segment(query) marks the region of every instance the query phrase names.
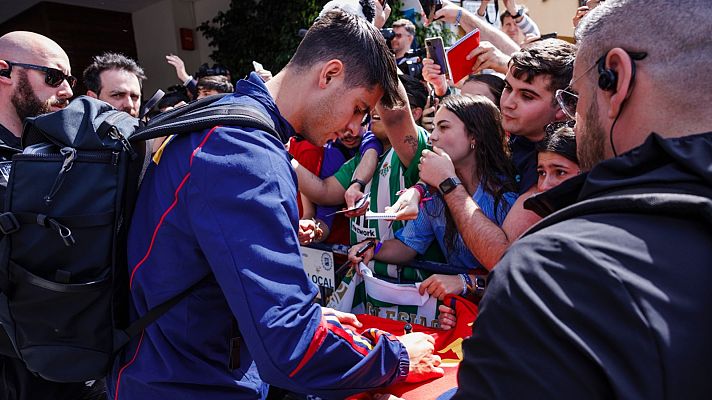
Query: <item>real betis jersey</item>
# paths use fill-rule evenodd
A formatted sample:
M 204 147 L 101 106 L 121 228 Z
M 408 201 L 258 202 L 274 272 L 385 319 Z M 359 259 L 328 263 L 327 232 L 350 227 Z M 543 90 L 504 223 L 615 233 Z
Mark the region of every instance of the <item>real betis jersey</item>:
M 375 172 L 371 180 L 364 189 L 364 193 L 370 193 L 370 212 L 383 212 L 385 208 L 396 202 L 398 198 L 398 192 L 415 184 L 419 178 L 418 166 L 422 151 L 427 148 L 428 132 L 424 129 L 418 126 L 418 144 L 416 152 L 410 164 L 407 168 L 402 164 L 397 154 L 393 148 L 387 151 L 380 159 Z M 395 238 L 394 233 L 405 225 L 402 221 L 367 220 L 362 216 L 350 219 L 350 238 L 353 245 L 369 238 L 375 238 L 381 241 Z M 334 175 L 344 188 L 348 188 L 359 160 L 353 159 L 348 162 Z M 397 266 L 376 261 L 372 268 L 376 274 L 398 278 Z M 416 279 L 416 275 L 407 277 L 401 274 L 401 278 L 408 279 Z
M 414 185 L 419 179 L 418 166 L 422 151 L 427 148 L 428 132 L 424 129 L 418 126 L 418 143 L 416 152 L 409 166 L 404 166 L 393 148 L 387 151 L 380 159 L 373 177 L 364 189 L 364 193 L 370 193 L 370 211 L 380 212 L 397 201 L 399 191 Z M 349 272 L 335 292 L 329 306 L 345 311 L 357 313 L 366 313 L 392 319 L 406 320 L 423 325 L 432 326 L 436 323 L 437 308 L 429 307 L 429 310 L 419 310 L 418 306 L 400 306 L 380 301 L 366 294 L 361 279 L 352 280 L 353 274 Z M 367 220 L 362 216 L 350 220 L 350 229 L 351 243 L 354 244 L 370 238 L 375 238 L 381 241 L 395 238 L 395 232 L 404 226 L 404 221 Z M 368 267 L 374 271 L 374 276 L 397 278 L 411 282 L 424 280 L 429 274 L 414 268 L 402 267 L 377 261 L 371 261 Z M 359 160 L 353 159 L 348 162 L 334 175 L 344 188 L 348 188 Z M 347 290 L 349 300 L 353 297 L 353 304 L 336 306 Z M 436 262 L 443 259 L 438 247 L 434 256 L 425 258 Z

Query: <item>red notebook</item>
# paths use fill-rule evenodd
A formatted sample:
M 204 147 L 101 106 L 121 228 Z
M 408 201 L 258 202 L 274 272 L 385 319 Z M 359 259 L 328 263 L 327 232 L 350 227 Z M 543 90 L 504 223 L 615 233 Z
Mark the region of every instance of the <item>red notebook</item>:
M 472 73 L 472 69 L 476 61 L 476 57 L 470 60 L 466 60 L 466 56 L 472 51 L 479 46 L 480 40 L 480 33 L 479 29 L 475 28 L 457 41 L 450 48 L 446 50 L 446 57 L 448 62 L 451 81 L 456 84 L 462 79 Z

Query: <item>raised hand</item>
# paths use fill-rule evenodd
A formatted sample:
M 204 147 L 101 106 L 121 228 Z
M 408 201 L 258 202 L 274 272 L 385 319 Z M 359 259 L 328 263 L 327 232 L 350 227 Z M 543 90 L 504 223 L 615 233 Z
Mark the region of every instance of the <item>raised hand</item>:
M 187 81 L 190 77 L 185 68 L 184 61 L 177 55 L 170 54 L 165 56 L 167 62 L 171 65 L 176 69 L 177 76 L 180 81 L 183 82 Z
M 448 88 L 447 77 L 442 73 L 439 65 L 429 58 L 424 58 L 422 61 L 423 68 L 422 71 L 423 78 L 426 82 L 430 83 L 433 87 L 436 95 L 440 96 L 444 96 Z M 428 106 L 426 103 L 426 109 Z
M 441 149 L 436 146 L 434 146 L 432 151 L 428 150 L 423 150 L 420 162 L 418 166 L 420 179 L 424 182 L 431 186 L 436 187 L 447 178 L 456 176 L 455 168 L 449 156 Z
M 485 69 L 492 69 L 498 72 L 505 74 L 508 72 L 508 65 L 510 58 L 491 43 L 487 41 L 482 41 L 479 46 L 470 53 L 466 58 L 469 60 L 476 58 L 476 62 L 473 66 L 473 73 L 477 73 Z

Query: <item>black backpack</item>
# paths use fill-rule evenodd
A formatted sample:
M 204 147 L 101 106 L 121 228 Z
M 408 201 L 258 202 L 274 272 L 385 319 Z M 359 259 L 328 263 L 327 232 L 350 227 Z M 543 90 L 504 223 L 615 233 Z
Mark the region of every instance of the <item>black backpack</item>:
M 118 350 L 132 338 L 183 298 L 202 281 L 152 310 L 139 320 L 128 324 L 128 293 L 126 236 L 141 176 L 150 154 L 144 141 L 163 136 L 203 131 L 218 125 L 229 125 L 254 128 L 270 133 L 284 142 L 270 118 L 257 110 L 233 104 L 214 104 L 225 95 L 215 95 L 160 115 L 142 127 L 137 119 L 98 100 L 83 96 L 74 100 L 63 110 L 27 120 L 23 133 L 23 153 L 13 156 L 3 212 L 0 217 L 0 320 L 8 337 L 0 338 L 0 345 L 5 344 L 5 354 L 15 354 L 23 360 L 29 370 L 48 380 L 60 382 L 78 382 L 101 378 L 106 375 Z

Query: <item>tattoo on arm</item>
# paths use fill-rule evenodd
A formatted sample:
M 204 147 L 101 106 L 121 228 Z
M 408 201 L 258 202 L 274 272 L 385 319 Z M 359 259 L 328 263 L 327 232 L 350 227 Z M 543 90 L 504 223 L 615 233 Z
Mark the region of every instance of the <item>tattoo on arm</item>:
M 413 136 L 412 135 L 408 135 L 404 137 L 404 142 L 412 147 L 413 152 L 417 151 L 418 144 L 418 140 Z

